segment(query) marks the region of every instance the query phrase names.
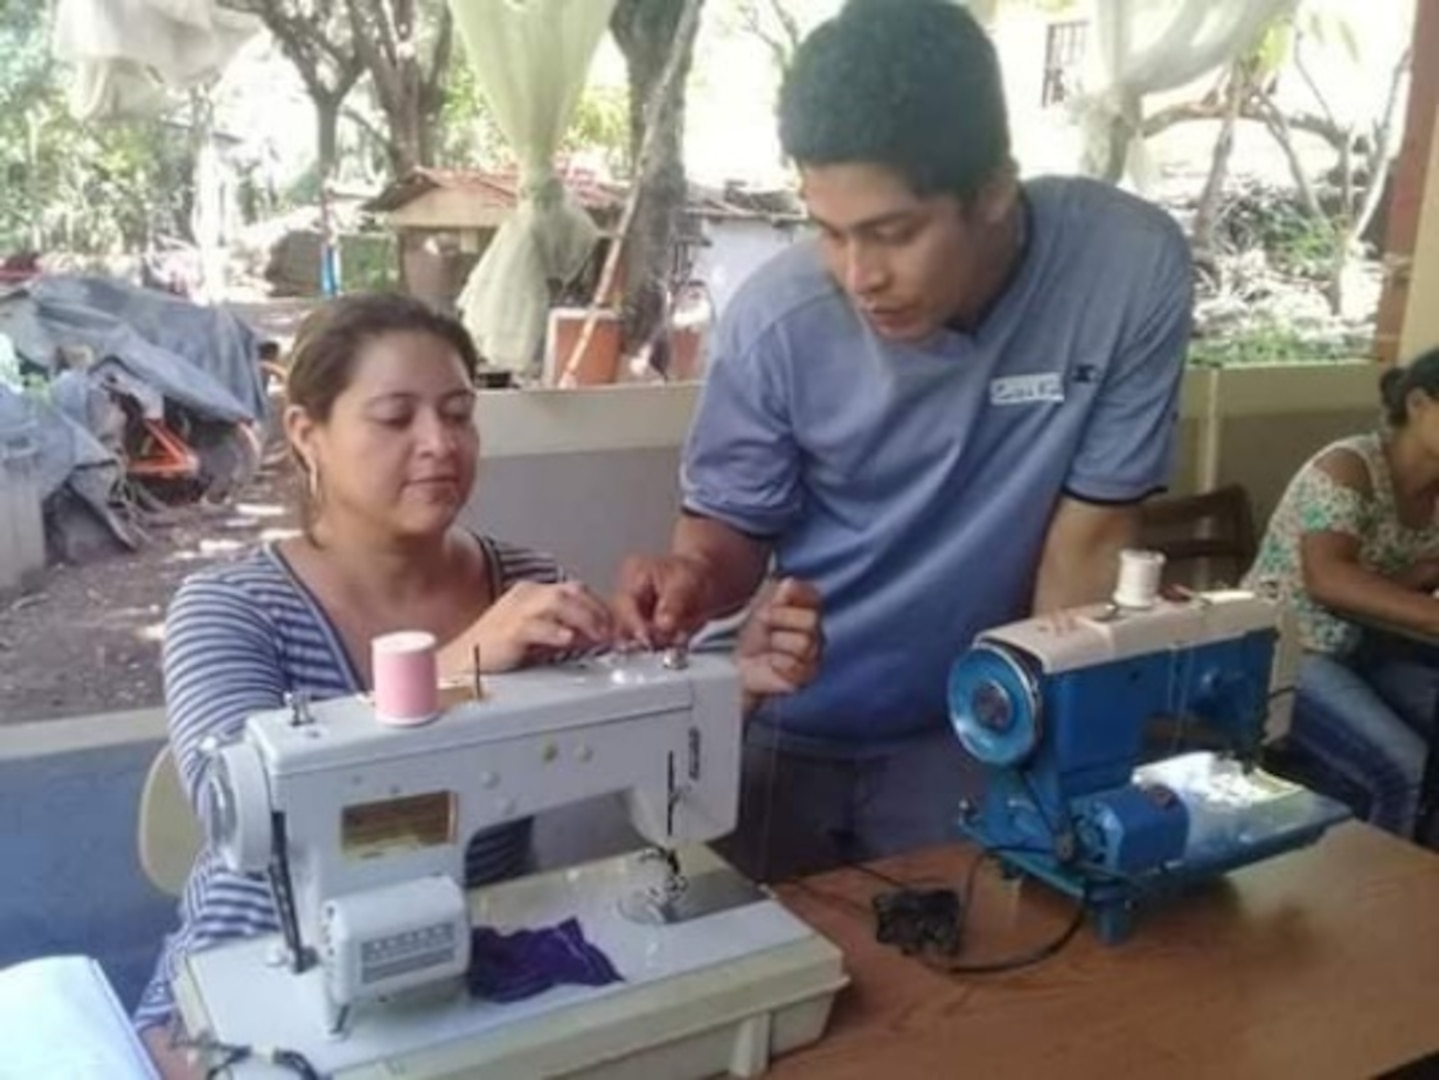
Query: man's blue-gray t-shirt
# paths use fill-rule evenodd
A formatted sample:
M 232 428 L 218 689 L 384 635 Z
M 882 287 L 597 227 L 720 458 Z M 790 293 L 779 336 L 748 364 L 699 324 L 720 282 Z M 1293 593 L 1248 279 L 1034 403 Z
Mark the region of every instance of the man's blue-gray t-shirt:
M 1027 615 L 1047 524 L 1062 493 L 1095 503 L 1134 502 L 1165 486 L 1170 470 L 1177 399 L 1190 327 L 1193 267 L 1186 239 L 1166 212 L 1105 184 L 1050 177 L 1025 184 L 1030 226 L 1028 248 L 1010 283 L 972 334 L 944 330 L 922 345 L 889 342 L 875 335 L 826 271 L 816 244 L 801 241 L 752 275 L 728 306 L 713 341 L 708 375 L 684 454 L 681 485 L 686 509 L 773 541 L 778 572 L 814 582 L 823 596 L 827 653 L 818 679 L 796 694 L 771 700 L 756 718 L 792 744 L 855 754 L 944 724 L 947 668 L 980 630 Z

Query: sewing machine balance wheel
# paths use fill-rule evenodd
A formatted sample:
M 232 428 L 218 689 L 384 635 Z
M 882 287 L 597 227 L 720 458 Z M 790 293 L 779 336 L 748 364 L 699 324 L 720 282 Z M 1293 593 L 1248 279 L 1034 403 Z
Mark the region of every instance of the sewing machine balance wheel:
M 205 794 L 208 809 L 207 820 L 210 842 L 228 868 L 237 873 L 259 873 L 266 869 L 272 853 L 272 827 L 269 810 L 269 787 L 264 762 L 251 744 L 233 743 L 215 752 Z
M 1037 681 L 1028 658 L 1000 644 L 983 643 L 971 649 L 952 666 L 948 683 L 948 706 L 952 725 L 962 745 L 981 762 L 1002 766 L 1017 765 L 1035 750 L 1041 738 L 1041 702 Z

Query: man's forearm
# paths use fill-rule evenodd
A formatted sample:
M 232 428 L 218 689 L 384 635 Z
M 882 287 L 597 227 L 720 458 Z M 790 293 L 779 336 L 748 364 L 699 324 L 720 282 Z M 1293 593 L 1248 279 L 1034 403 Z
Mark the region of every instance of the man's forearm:
M 770 555 L 770 544 L 716 520 L 686 513 L 677 523 L 672 542 L 673 554 L 693 560 L 702 565 L 707 585 L 706 616 L 713 618 L 732 613 L 750 600 L 762 580 Z
M 1138 543 L 1139 515 L 1137 508 L 1087 508 L 1070 503 L 1057 514 L 1045 544 L 1033 594 L 1033 613 L 1041 614 L 1108 600 L 1113 593 L 1117 579 L 1121 551 Z
M 1083 558 L 1077 556 L 1042 567 L 1034 592 L 1033 609 L 1035 614 L 1048 613 L 1108 600 L 1112 595 L 1117 581 L 1119 554 L 1126 545 L 1122 543 L 1106 543 L 1095 548 Z

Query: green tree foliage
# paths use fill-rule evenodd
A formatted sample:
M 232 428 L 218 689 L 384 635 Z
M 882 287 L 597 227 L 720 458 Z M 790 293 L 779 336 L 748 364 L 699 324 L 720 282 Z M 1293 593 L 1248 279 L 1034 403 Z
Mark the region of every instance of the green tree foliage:
M 439 123 L 441 140 L 437 158 L 445 166 L 491 168 L 505 166 L 513 158 L 478 87 L 469 61 L 461 52 L 454 58 L 447 81 L 447 92 Z M 620 87 L 588 86 L 578 100 L 572 121 L 558 148 L 560 156 L 581 152 L 599 152 L 610 171 L 621 175 L 629 169 L 629 109 L 627 92 Z
M 190 153 L 183 128 L 159 119 L 81 125 L 69 113 L 66 100 L 67 69 L 50 55 L 46 6 L 29 0 L 0 0 L 0 120 L 0 191 L 0 252 L 61 249 L 89 253 L 141 248 L 154 235 L 186 236 L 189 205 L 171 194 L 187 190 Z

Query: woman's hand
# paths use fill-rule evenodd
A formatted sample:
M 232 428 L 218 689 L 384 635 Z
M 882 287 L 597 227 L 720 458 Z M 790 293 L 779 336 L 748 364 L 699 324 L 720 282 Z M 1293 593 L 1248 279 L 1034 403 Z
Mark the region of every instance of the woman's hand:
M 823 638 L 820 624 L 821 598 L 814 586 L 790 577 L 762 589 L 740 632 L 735 651 L 740 672 L 746 715 L 764 697 L 790 693 L 810 682 L 817 673 L 823 652 Z
M 446 647 L 442 669 L 473 671 L 473 650 L 478 647 L 481 673 L 499 673 L 575 651 L 584 651 L 611 643 L 614 633 L 613 615 L 607 605 L 582 583 L 571 581 L 555 584 L 520 581 L 504 592 L 466 632 Z
M 1432 592 L 1439 588 L 1439 557 L 1430 557 L 1418 558 L 1393 579 L 1408 588 L 1423 592 Z

